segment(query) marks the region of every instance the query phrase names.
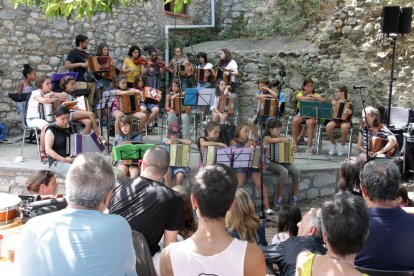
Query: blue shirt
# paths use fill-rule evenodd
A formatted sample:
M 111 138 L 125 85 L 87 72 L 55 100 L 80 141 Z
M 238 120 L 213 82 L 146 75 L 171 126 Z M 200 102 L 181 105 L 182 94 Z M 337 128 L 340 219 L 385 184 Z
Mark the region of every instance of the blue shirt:
M 414 214 L 407 214 L 402 208 L 369 208 L 370 224 L 368 236 L 364 246 L 355 259 L 355 265 L 367 268 L 382 270 L 414 270 Z
M 19 271 L 18 275 L 116 275 L 137 275 L 135 268 L 136 259 L 132 241 L 131 229 L 127 221 L 120 215 L 104 214 L 96 210 L 85 210 L 68 208 L 63 210 L 33 218 L 24 225 L 21 235 L 20 243 L 16 250 L 16 267 Z

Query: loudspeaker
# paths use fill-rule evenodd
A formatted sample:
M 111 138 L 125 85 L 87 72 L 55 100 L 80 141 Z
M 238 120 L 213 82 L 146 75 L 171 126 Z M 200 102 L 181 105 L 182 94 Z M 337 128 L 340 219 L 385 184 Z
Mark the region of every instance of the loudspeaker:
M 382 11 L 381 20 L 381 29 L 382 33 L 387 33 L 385 34 L 394 33 L 398 33 L 399 29 L 400 11 L 400 7 L 398 6 L 385 6 Z
M 409 34 L 411 31 L 411 24 L 412 20 L 413 8 L 411 7 L 404 7 L 406 8 L 402 8 L 401 11 L 399 21 L 398 33 L 405 34 Z

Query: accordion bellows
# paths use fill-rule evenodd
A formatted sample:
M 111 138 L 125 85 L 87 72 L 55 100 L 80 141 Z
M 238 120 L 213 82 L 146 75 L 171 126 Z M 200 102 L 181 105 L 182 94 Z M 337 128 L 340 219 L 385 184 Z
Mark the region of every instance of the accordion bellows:
M 66 144 L 66 154 L 69 156 L 74 156 L 85 153 L 90 152 L 101 152 L 104 150 L 104 146 L 99 140 L 96 134 L 94 132 L 88 135 L 84 135 L 76 133 L 77 134 L 71 134 L 71 135 Z
M 169 146 L 170 160 L 170 166 L 183 167 L 188 167 L 190 162 L 190 147 L 189 145 L 177 144 L 172 144 Z
M 267 144 L 266 147 L 266 158 L 272 162 L 279 163 L 294 163 L 294 158 L 295 160 L 293 148 L 294 150 L 294 141 L 289 141 L 291 142 L 275 143 Z

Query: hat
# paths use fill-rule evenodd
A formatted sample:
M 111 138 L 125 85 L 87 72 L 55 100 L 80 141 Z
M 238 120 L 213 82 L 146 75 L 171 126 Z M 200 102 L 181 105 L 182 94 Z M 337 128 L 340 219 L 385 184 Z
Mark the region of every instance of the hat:
M 180 135 L 181 133 L 181 128 L 180 124 L 176 123 L 171 123 L 169 126 L 168 131 L 168 135 Z

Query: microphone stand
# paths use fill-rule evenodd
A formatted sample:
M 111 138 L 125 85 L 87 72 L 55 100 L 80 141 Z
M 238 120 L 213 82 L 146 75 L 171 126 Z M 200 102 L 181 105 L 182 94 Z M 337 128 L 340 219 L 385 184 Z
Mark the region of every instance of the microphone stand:
M 261 136 L 260 145 L 261 155 L 260 170 L 260 174 L 261 200 L 261 209 L 259 213 L 259 219 L 267 221 L 276 224 L 276 221 L 267 218 L 266 213 L 264 209 L 264 191 L 263 172 L 263 168 L 265 164 L 264 145 L 263 147 L 264 141 L 264 135 L 262 121 L 263 117 L 262 115 L 258 115 L 259 121 L 258 119 L 258 124 L 260 124 L 260 133 L 261 131 L 260 138 Z
M 392 36 L 393 40 L 392 45 L 393 45 L 392 50 L 392 54 L 391 73 L 391 77 L 390 82 L 388 99 L 387 120 L 387 126 L 389 129 L 390 125 L 391 105 L 393 86 L 393 82 L 396 81 L 396 78 L 394 78 L 394 71 L 395 57 L 395 53 L 397 38 L 396 36 Z
M 366 152 L 366 162 L 370 161 L 369 152 L 369 128 L 368 121 L 366 116 L 365 103 L 365 99 L 362 94 L 362 89 L 366 88 L 364 87 L 355 87 L 359 92 L 361 100 L 363 111 L 365 119 L 365 135 L 364 139 L 366 143 L 366 148 L 365 146 Z

